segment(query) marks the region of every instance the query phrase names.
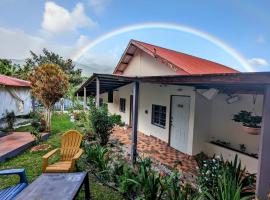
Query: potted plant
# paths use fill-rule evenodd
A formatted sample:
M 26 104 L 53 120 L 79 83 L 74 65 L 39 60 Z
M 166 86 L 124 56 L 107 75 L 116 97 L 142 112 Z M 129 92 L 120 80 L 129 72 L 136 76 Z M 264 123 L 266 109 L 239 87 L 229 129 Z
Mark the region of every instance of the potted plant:
M 252 116 L 252 112 L 250 112 L 242 110 L 237 115 L 236 113 L 233 117 L 233 121 L 237 122 L 242 123 L 243 128 L 246 133 L 254 135 L 259 135 L 260 133 L 261 127 L 260 125 L 262 121 L 262 117 L 261 116 L 253 115 Z

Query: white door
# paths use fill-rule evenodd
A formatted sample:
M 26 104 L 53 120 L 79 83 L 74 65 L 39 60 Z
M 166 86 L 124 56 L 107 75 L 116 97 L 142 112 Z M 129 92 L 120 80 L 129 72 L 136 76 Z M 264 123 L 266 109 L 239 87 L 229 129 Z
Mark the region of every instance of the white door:
M 186 153 L 187 149 L 188 133 L 189 129 L 189 125 L 190 105 L 190 97 L 186 96 L 172 96 L 171 106 L 171 110 L 170 135 L 170 145 L 174 148 L 182 152 Z

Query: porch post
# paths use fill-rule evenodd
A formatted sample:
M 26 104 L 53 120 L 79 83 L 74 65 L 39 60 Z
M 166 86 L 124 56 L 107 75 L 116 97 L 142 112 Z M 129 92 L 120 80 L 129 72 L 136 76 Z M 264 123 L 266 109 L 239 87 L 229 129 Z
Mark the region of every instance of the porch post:
M 79 100 L 79 96 L 77 92 L 77 102 Z
M 86 87 L 84 87 L 84 99 L 83 103 L 84 101 L 83 106 L 84 110 L 86 110 L 87 101 L 86 103 L 87 100 L 85 99 L 87 99 L 86 94 Z
M 259 156 L 258 165 L 258 169 L 256 185 L 256 197 L 259 197 L 259 199 L 264 200 L 268 199 L 267 195 L 270 191 L 270 158 L 269 154 L 270 150 L 270 119 L 270 84 L 265 87 L 264 98 L 262 119 L 263 119 L 261 130 L 260 139 Z
M 133 108 L 132 125 L 132 138 L 131 153 L 131 157 L 133 161 L 136 161 L 137 151 L 137 134 L 138 116 L 138 109 L 139 91 L 139 82 L 137 81 L 135 81 L 133 85 Z
M 100 96 L 100 82 L 98 76 L 96 79 L 96 107 L 99 108 L 100 106 L 100 100 L 99 102 Z

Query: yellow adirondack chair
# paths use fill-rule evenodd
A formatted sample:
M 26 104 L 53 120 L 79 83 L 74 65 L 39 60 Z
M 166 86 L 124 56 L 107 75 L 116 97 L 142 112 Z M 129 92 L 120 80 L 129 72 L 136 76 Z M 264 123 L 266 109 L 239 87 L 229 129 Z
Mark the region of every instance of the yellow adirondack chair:
M 75 163 L 78 158 L 82 155 L 83 151 L 80 147 L 81 142 L 82 140 L 82 136 L 79 132 L 74 130 L 70 130 L 65 133 L 61 136 L 61 148 L 54 149 L 43 156 L 43 160 L 42 171 L 46 173 L 61 172 L 73 172 L 75 168 Z M 59 151 L 60 151 L 60 157 L 61 155 L 60 161 L 50 165 L 48 163 L 49 158 Z

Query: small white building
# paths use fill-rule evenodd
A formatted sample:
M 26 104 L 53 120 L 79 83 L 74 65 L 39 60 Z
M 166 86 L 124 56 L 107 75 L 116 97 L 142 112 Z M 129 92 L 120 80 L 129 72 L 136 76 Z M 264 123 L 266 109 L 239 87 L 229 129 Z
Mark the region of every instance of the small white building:
M 0 119 L 5 117 L 7 112 L 14 112 L 16 116 L 26 115 L 30 113 L 32 106 L 32 104 L 30 82 L 23 80 L 3 75 L 0 75 Z
M 270 127 L 269 123 L 263 123 L 261 135 L 251 135 L 246 133 L 241 125 L 232 120 L 234 114 L 244 110 L 263 116 L 264 121 L 270 119 L 270 104 L 266 103 L 270 100 L 270 73 L 241 73 L 224 65 L 200 58 L 142 42 L 131 40 L 112 74 L 95 74 L 91 77 L 77 90 L 77 95 L 84 96 L 85 102 L 87 96 L 95 96 L 108 104 L 109 112 L 121 115 L 123 121 L 132 128 L 133 140 L 132 150 L 136 152 L 137 138 L 137 131 L 158 138 L 177 150 L 189 155 L 195 155 L 202 152 L 212 155 L 222 154 L 225 159 L 231 160 L 237 154 L 250 173 L 258 173 L 257 193 L 265 194 L 267 188 L 265 183 L 270 179 L 270 175 L 265 178 L 266 174 L 270 174 L 270 161 L 267 157 L 270 138 L 269 133 Z M 245 145 L 245 152 L 240 149 Z M 231 145 L 219 145 L 223 143 Z M 269 97 L 268 101 L 263 100 Z

